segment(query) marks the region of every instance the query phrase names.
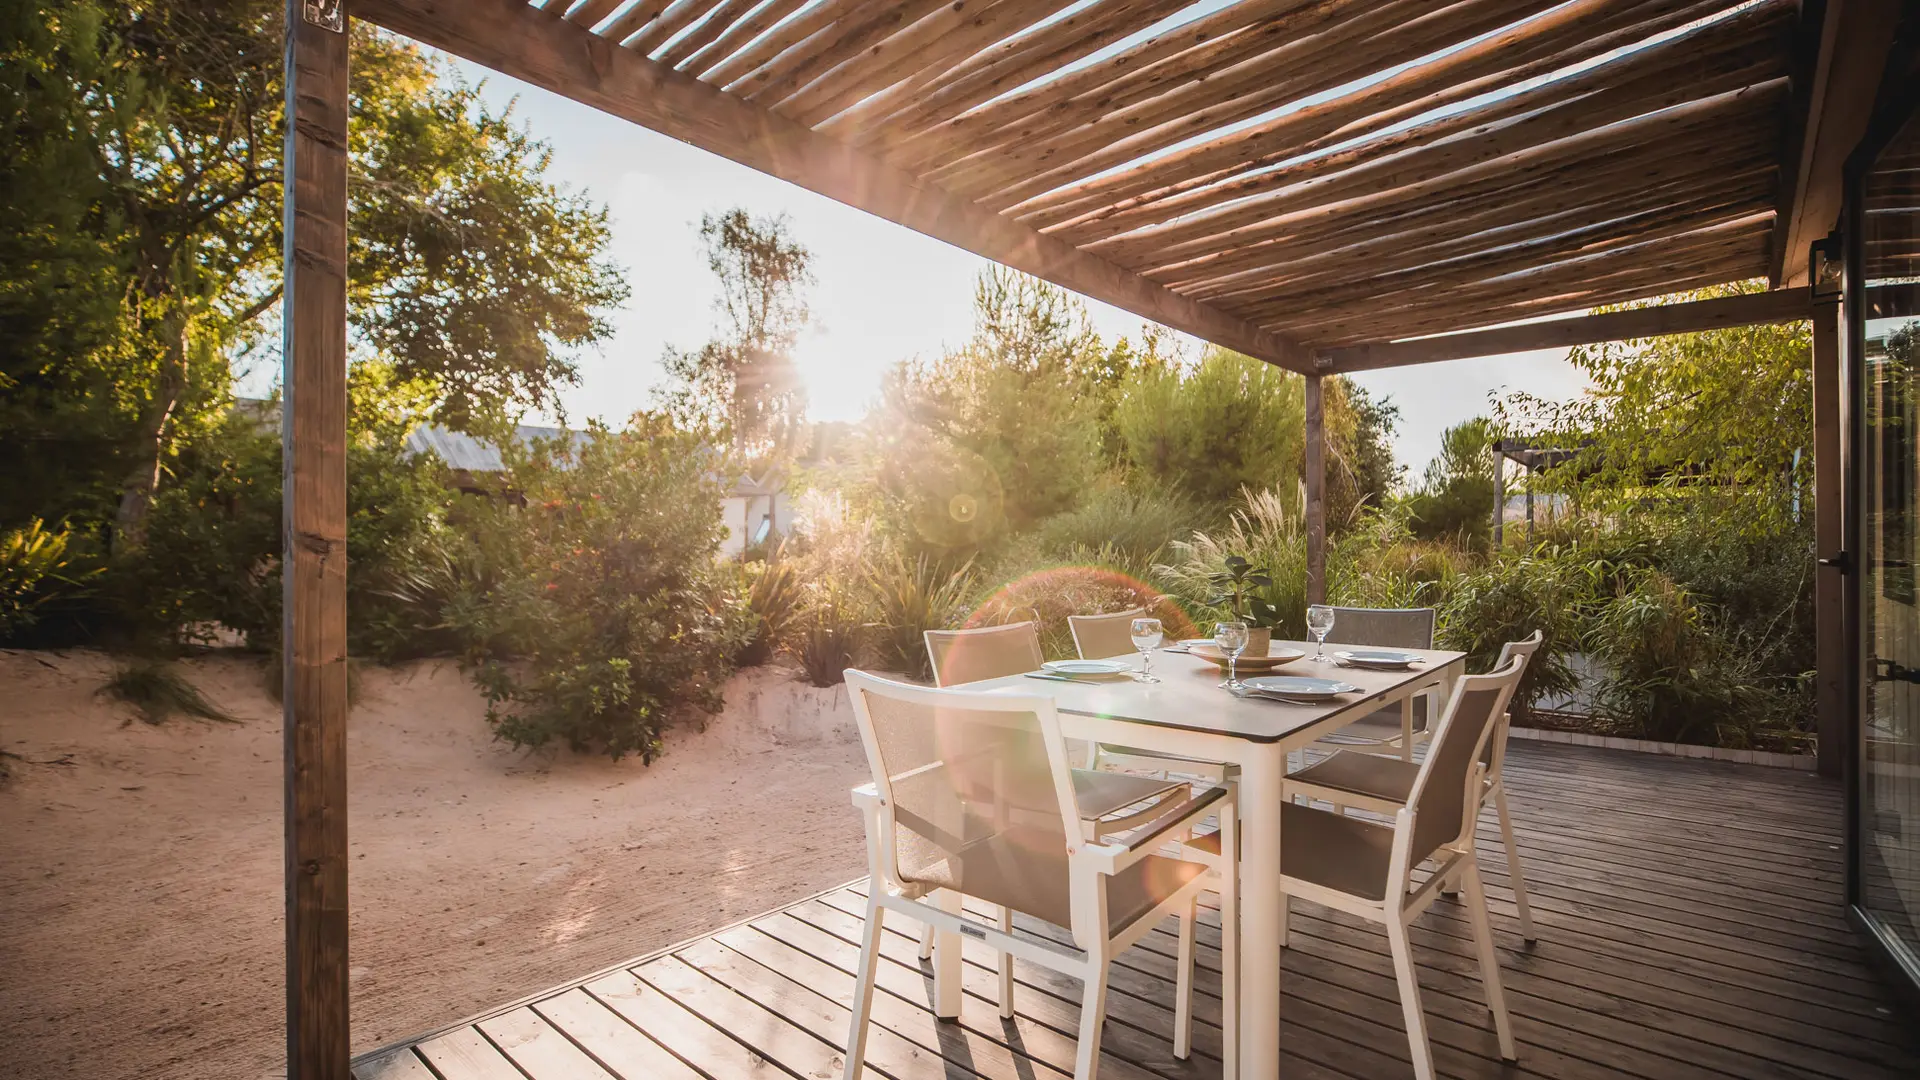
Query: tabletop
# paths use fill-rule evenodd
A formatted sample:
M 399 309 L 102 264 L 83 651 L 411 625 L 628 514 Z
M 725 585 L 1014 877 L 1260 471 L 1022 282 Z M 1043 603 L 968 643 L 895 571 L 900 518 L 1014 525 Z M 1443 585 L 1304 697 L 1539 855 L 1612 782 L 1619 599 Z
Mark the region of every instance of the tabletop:
M 1151 670 L 1163 681 L 1147 684 L 1128 677 L 1098 681 L 1074 682 L 1029 678 L 1023 674 L 969 683 L 957 688 L 979 691 L 1004 690 L 1051 697 L 1061 712 L 1264 742 L 1278 742 L 1313 726 L 1342 726 L 1441 677 L 1449 678 L 1464 673 L 1465 653 L 1436 649 L 1421 649 L 1426 661 L 1404 671 L 1383 671 L 1315 663 L 1302 659 L 1262 672 L 1241 675 L 1290 675 L 1338 679 L 1361 688 L 1326 705 L 1306 705 L 1251 698 L 1237 698 L 1219 686 L 1225 671 L 1198 657 L 1163 651 L 1155 652 Z M 1312 643 L 1273 641 L 1274 652 L 1286 648 L 1313 653 Z

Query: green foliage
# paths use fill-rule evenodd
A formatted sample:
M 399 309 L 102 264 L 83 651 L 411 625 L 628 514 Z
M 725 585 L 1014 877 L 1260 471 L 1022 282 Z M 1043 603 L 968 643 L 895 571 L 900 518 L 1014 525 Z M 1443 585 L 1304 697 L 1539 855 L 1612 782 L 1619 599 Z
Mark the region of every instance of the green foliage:
M 1647 568 L 1626 572 L 1616 595 L 1600 608 L 1588 632 L 1588 646 L 1609 668 L 1594 697 L 1600 713 L 1641 738 L 1735 747 L 1794 748 L 1793 730 L 1805 695 L 1766 677 L 1754 653 L 1716 624 L 1718 618 L 1695 594 L 1659 570 Z
M 720 491 L 696 436 L 677 430 L 664 418 L 638 413 L 626 430 L 596 427 L 564 444 L 538 444 L 528 452 L 511 450 L 510 484 L 525 495 L 524 507 L 501 499 L 471 508 L 471 524 L 488 559 L 505 559 L 477 578 L 494 582 L 491 596 L 448 606 L 470 622 L 460 626 L 477 678 L 489 702 L 488 721 L 500 739 L 534 749 L 558 741 L 575 750 L 654 759 L 664 727 L 684 708 L 717 709 L 729 666 L 756 630 L 751 614 L 733 591 L 734 574 L 714 562 L 723 530 L 717 509 Z
M 135 707 L 146 724 L 159 725 L 171 716 L 178 715 L 229 723 L 237 722 L 234 717 L 218 708 L 172 666 L 154 661 L 139 661 L 120 667 L 100 688 L 100 693 Z
M 1305 532 L 1299 503 L 1276 491 L 1247 491 L 1244 506 L 1234 511 L 1223 530 L 1196 533 L 1191 541 L 1172 544 L 1173 560 L 1155 569 L 1172 591 L 1186 601 L 1195 618 L 1205 625 L 1223 618 L 1240 617 L 1219 595 L 1218 578 L 1229 572 L 1229 560 L 1242 559 L 1263 569 L 1268 583 L 1250 588 L 1247 595 L 1259 602 L 1264 624 L 1274 629 L 1277 636 L 1296 640 L 1305 638 L 1306 578 Z
M 774 557 L 747 565 L 747 606 L 754 620 L 752 635 L 738 657 L 737 663 L 743 667 L 759 666 L 771 660 L 802 602 L 803 590 L 797 573 L 791 564 L 780 559 L 777 553 Z
M 19 528 L 0 533 L 0 643 L 11 641 L 35 627 L 41 608 L 82 592 L 102 568 L 85 554 L 68 529 L 49 530 L 37 517 Z
M 1276 605 L 1261 594 L 1274 588 L 1275 581 L 1265 569 L 1254 565 L 1241 555 L 1229 554 L 1224 559 L 1221 569 L 1208 574 L 1207 579 L 1212 591 L 1206 602 L 1209 607 L 1223 607 L 1236 619 L 1243 620 L 1256 628 L 1271 628 L 1277 625 L 1279 614 Z
M 1100 415 L 1082 405 L 1085 393 L 1104 376 L 1109 355 L 1087 325 L 1083 307 L 1063 290 L 1023 275 L 997 270 L 982 276 L 975 295 L 976 330 L 969 344 L 934 361 L 903 364 L 887 377 L 871 450 L 873 475 L 893 515 L 903 520 L 896 530 L 918 548 L 938 553 L 971 551 L 995 537 L 1004 528 L 1023 529 L 1074 505 L 1100 469 Z
M 1189 539 L 1197 528 L 1207 527 L 1216 511 L 1180 493 L 1163 490 L 1147 482 L 1134 480 L 1126 482 L 1108 481 L 1095 487 L 1080 505 L 1042 521 L 1030 531 L 1012 540 L 995 561 L 1034 565 L 1079 553 L 1107 550 L 1105 561 L 1125 569 L 1143 571 L 1162 558 L 1172 542 Z
M 943 567 L 922 554 L 910 559 L 895 553 L 869 570 L 868 584 L 873 594 L 876 620 L 872 631 L 876 663 L 924 682 L 932 678 L 931 660 L 925 645 L 924 633 L 928 630 L 951 629 L 963 622 L 976 586 L 971 562 L 955 568 Z
M 256 0 L 147 0 L 123 5 L 82 0 L 32 0 L 8 6 L 0 63 L 0 124 L 5 127 L 7 218 L 0 229 L 0 325 L 23 347 L 0 354 L 0 458 L 13 465 L 0 483 L 0 522 L 54 514 L 91 530 L 112 528 L 118 549 L 143 542 L 150 508 L 192 446 L 223 423 L 235 359 L 274 331 L 259 318 L 277 309 L 280 287 L 283 100 L 282 9 Z M 481 423 L 515 407 L 552 404 L 556 387 L 575 377 L 569 352 L 608 333 L 602 311 L 624 300 L 627 288 L 605 256 L 606 215 L 543 180 L 547 151 L 415 48 L 364 25 L 355 25 L 349 227 L 350 315 L 357 347 L 432 387 L 438 414 L 454 426 Z
M 1427 466 L 1422 486 L 1405 500 L 1413 533 L 1423 539 L 1448 541 L 1473 550 L 1484 550 L 1490 540 L 1492 516 L 1497 497 L 1492 446 L 1495 434 L 1491 421 L 1478 417 L 1448 428 L 1443 434 L 1440 455 Z
M 1538 630 L 1544 636 L 1509 704 L 1517 723 L 1523 723 L 1541 699 L 1568 694 L 1579 688 L 1579 677 L 1568 661 L 1580 648 L 1584 622 L 1584 606 L 1592 593 L 1592 580 L 1585 566 L 1574 559 L 1532 554 L 1500 554 L 1478 568 L 1458 575 L 1439 602 L 1438 643 L 1443 647 L 1468 653 L 1470 669 L 1480 673 L 1491 669 L 1504 643 L 1522 640 Z
M 860 663 L 869 626 L 863 619 L 863 606 L 846 585 L 833 581 L 814 584 L 798 619 L 798 628 L 791 649 L 806 681 L 815 687 L 829 687 L 843 683 L 845 670 Z
M 1143 476 L 1214 506 L 1229 503 L 1245 488 L 1259 489 L 1301 475 L 1304 414 L 1303 382 L 1297 374 L 1218 348 L 1210 348 L 1191 371 L 1169 364 L 1142 368 L 1123 390 L 1114 419 L 1132 466 Z

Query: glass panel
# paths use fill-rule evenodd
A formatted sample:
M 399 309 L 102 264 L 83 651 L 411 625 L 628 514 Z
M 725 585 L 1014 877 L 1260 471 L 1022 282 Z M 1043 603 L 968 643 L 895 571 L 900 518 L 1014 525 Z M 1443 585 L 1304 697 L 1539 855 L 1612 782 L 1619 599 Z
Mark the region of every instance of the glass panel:
M 1915 566 L 1920 560 L 1914 521 L 1920 476 L 1920 427 L 1915 380 L 1920 373 L 1920 120 L 1917 116 L 1883 152 L 1863 186 L 1860 264 L 1864 281 L 1862 504 L 1863 518 L 1862 646 L 1867 660 L 1860 749 L 1860 902 L 1891 936 L 1920 955 L 1920 643 L 1920 599 L 1916 599 Z

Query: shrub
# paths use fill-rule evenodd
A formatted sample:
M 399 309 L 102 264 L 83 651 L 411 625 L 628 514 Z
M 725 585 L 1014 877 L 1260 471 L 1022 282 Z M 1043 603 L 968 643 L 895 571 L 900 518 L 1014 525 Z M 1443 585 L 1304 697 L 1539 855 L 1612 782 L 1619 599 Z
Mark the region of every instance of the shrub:
M 1050 660 L 1078 656 L 1066 618 L 1070 615 L 1101 614 L 1141 607 L 1162 620 L 1169 639 L 1195 636 L 1194 623 L 1180 604 L 1152 584 L 1111 565 L 1113 560 L 1100 557 L 1118 553 L 1097 551 L 1072 564 L 1037 567 L 1009 579 L 988 595 L 964 624 L 971 628 L 1030 620 L 1038 622 L 1043 654 Z
M 713 463 L 696 438 L 661 418 L 639 413 L 626 431 L 596 428 L 565 446 L 540 445 L 528 453 L 511 452 L 510 479 L 527 504 L 492 503 L 472 522 L 480 551 L 505 552 L 514 561 L 498 568 L 499 582 L 484 602 L 455 605 L 477 681 L 489 700 L 488 721 L 497 736 L 517 746 L 537 748 L 558 741 L 576 750 L 655 758 L 663 729 L 683 708 L 719 709 L 721 685 L 754 627 L 733 575 L 714 561 L 723 530 Z
M 1713 614 L 1685 587 L 1657 569 L 1639 569 L 1626 574 L 1619 592 L 1600 607 L 1587 634 L 1588 647 L 1606 666 L 1594 696 L 1600 714 L 1639 738 L 1745 748 L 1756 746 L 1795 748 L 1796 715 L 1805 705 L 1794 685 L 1772 685 L 1759 669 L 1756 656 L 1718 626 Z
M 1195 618 L 1205 623 L 1231 616 L 1226 606 L 1209 602 L 1217 592 L 1213 579 L 1226 569 L 1228 558 L 1238 556 L 1265 570 L 1270 583 L 1255 590 L 1264 610 L 1270 605 L 1271 611 L 1264 621 L 1272 623 L 1276 638 L 1305 638 L 1306 578 L 1306 551 L 1303 518 L 1297 503 L 1276 491 L 1245 492 L 1245 506 L 1234 512 L 1223 531 L 1196 533 L 1192 540 L 1172 544 L 1173 559 L 1155 570 L 1186 603 Z
M 1243 488 L 1299 477 L 1303 455 L 1304 383 L 1299 375 L 1222 349 L 1211 348 L 1191 371 L 1170 365 L 1144 368 L 1126 385 L 1113 418 L 1134 468 L 1159 483 L 1185 491 L 1208 504 L 1221 505 L 1233 499 Z
M 923 554 L 910 560 L 898 553 L 870 568 L 867 581 L 875 601 L 874 651 L 877 664 L 926 682 L 932 678 L 931 661 L 925 646 L 924 631 L 957 627 L 963 621 L 975 586 L 971 561 L 955 569 L 945 568 Z
M 145 723 L 157 726 L 174 714 L 231 723 L 238 721 L 205 698 L 200 691 L 171 666 L 152 661 L 138 661 L 119 667 L 98 692 L 136 707 Z
M 1579 688 L 1579 678 L 1568 662 L 1580 644 L 1582 602 L 1590 595 L 1582 569 L 1568 560 L 1530 555 L 1497 555 L 1480 568 L 1455 577 L 1450 591 L 1439 604 L 1438 642 L 1442 647 L 1466 652 L 1471 670 L 1485 672 L 1496 662 L 1502 645 L 1541 631 L 1543 638 L 1512 698 L 1510 709 L 1520 724 L 1543 697 L 1570 693 Z
M 798 631 L 790 649 L 808 684 L 818 687 L 829 687 L 843 683 L 845 670 L 859 664 L 867 625 L 862 622 L 859 602 L 839 582 L 827 581 L 814 585 L 798 621 Z
M 69 529 L 49 530 L 41 519 L 33 519 L 25 526 L 0 533 L 0 643 L 15 640 L 37 624 L 41 610 L 53 602 L 74 597 L 86 589 L 89 580 L 102 569 L 88 558 Z
M 801 584 L 793 566 L 779 557 L 781 552 L 777 549 L 767 560 L 748 564 L 744 571 L 747 581 L 747 606 L 752 618 L 752 633 L 737 660 L 738 666 L 749 667 L 765 664 L 771 659 L 793 620 L 802 598 Z
M 1110 481 L 1095 488 L 1079 507 L 1046 519 L 1016 543 L 1039 560 L 1068 553 L 1106 548 L 1119 555 L 1127 566 L 1147 566 L 1162 558 L 1170 543 L 1190 539 L 1194 532 L 1211 524 L 1212 514 L 1202 504 L 1187 496 L 1147 485 L 1130 485 Z

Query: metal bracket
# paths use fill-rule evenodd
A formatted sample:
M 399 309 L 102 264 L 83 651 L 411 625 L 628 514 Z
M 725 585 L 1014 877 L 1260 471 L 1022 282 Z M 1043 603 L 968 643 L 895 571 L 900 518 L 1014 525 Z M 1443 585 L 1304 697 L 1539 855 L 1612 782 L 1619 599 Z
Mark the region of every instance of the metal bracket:
M 1809 279 L 1812 295 L 1816 300 L 1835 300 L 1841 293 L 1843 264 L 1840 234 L 1836 231 L 1827 237 L 1811 245 L 1809 256 Z
M 337 33 L 343 33 L 345 28 L 344 0 L 303 0 L 302 15 L 304 22 L 330 30 Z

